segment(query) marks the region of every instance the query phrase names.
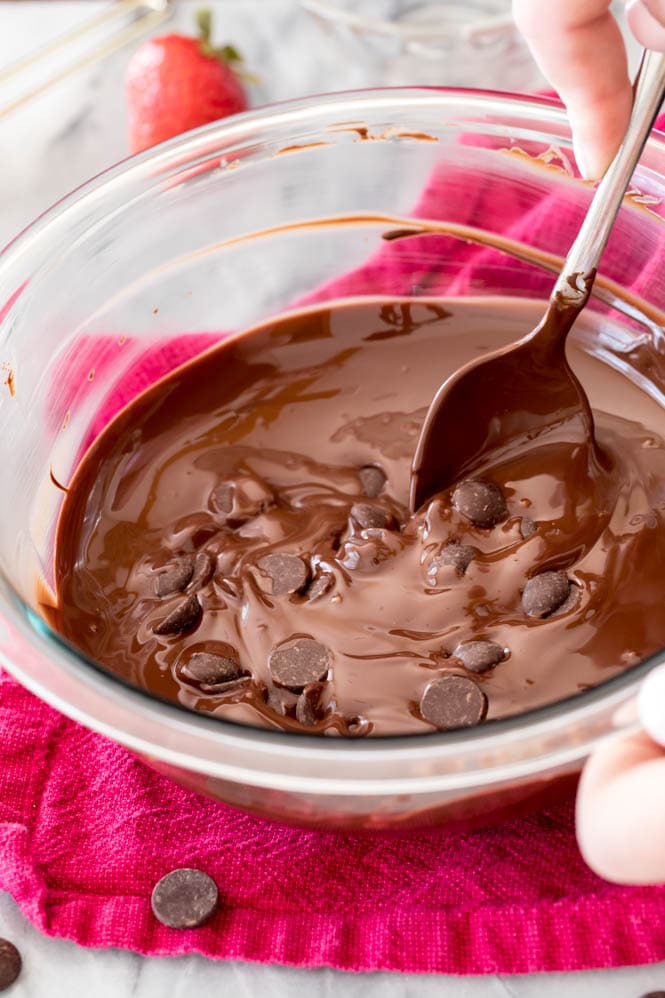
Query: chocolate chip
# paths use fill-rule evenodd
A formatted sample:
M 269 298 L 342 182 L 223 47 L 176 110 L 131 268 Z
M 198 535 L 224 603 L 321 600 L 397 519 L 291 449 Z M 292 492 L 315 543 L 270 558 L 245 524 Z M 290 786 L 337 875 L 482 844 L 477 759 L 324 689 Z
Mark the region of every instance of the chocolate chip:
M 527 540 L 538 531 L 538 526 L 530 517 L 522 517 L 520 523 L 520 532 L 523 539 Z
M 324 713 L 322 701 L 322 696 L 325 686 L 323 683 L 318 682 L 307 685 L 299 696 L 295 707 L 296 718 L 299 723 L 306 726 L 313 726 L 320 720 Z
M 465 480 L 456 486 L 452 495 L 452 505 L 460 513 L 477 526 L 488 528 L 494 526 L 507 517 L 507 509 L 504 497 L 500 490 L 494 483 L 481 480 Z
M 275 683 L 294 692 L 301 692 L 308 684 L 325 680 L 330 666 L 331 654 L 326 646 L 311 638 L 299 638 L 290 641 L 274 649 L 270 656 L 269 662 L 270 672 Z
M 460 576 L 464 574 L 469 565 L 474 559 L 477 553 L 473 547 L 456 542 L 451 542 L 444 547 L 434 560 L 432 564 L 436 563 L 436 567 L 443 566 L 452 566 Z
M 287 716 L 287 705 L 284 700 L 279 689 L 273 687 L 264 690 L 263 697 L 268 708 L 281 717 Z
M 467 670 L 477 673 L 482 673 L 494 667 L 505 658 L 505 651 L 503 647 L 495 642 L 487 640 L 477 640 L 464 642 L 458 645 L 452 655 L 461 661 Z
M 351 537 L 343 546 L 338 555 L 339 562 L 348 570 L 360 573 L 374 573 L 380 565 L 394 554 L 393 550 L 376 537 L 370 537 L 366 539 L 361 537 Z
M 432 681 L 425 690 L 420 703 L 420 711 L 423 718 L 441 730 L 446 730 L 475 725 L 483 719 L 487 710 L 487 701 L 485 695 L 472 680 L 464 676 L 448 675 Z
M 220 697 L 229 697 L 236 694 L 245 694 L 249 689 L 252 683 L 252 675 L 244 674 L 233 680 L 213 686 L 207 686 L 202 684 L 200 688 L 202 693 L 211 694 Z
M 331 589 L 334 583 L 334 576 L 327 574 L 322 574 L 316 578 L 310 583 L 305 592 L 308 602 L 312 602 L 322 596 Z
M 561 571 L 546 571 L 527 580 L 522 595 L 522 606 L 525 613 L 529 616 L 539 618 L 548 617 L 566 601 L 570 592 L 570 583 L 565 572 Z
M 665 991 L 661 990 L 657 991 L 652 991 L 640 997 L 642 998 L 665 998 Z
M 190 581 L 194 572 L 194 559 L 189 557 L 179 559 L 166 567 L 158 573 L 155 583 L 155 589 L 157 596 L 162 597 L 183 591 Z
M 387 525 L 389 518 L 387 512 L 380 507 L 370 504 L 358 503 L 353 505 L 350 511 L 351 518 L 361 529 L 382 528 Z
M 349 736 L 356 737 L 362 737 L 368 735 L 372 729 L 372 724 L 367 719 L 360 716 L 354 716 L 348 720 L 346 731 Z
M 170 635 L 181 634 L 192 629 L 200 619 L 202 611 L 201 606 L 196 595 L 192 594 L 178 603 L 174 609 L 161 623 L 154 627 L 154 633 L 160 635 Z
M 569 581 L 570 582 L 568 595 L 561 605 L 555 610 L 553 616 L 558 616 L 571 610 L 576 608 L 580 600 L 582 593 L 581 587 L 577 584 Z
M 216 511 L 227 516 L 233 511 L 234 489 L 231 484 L 225 483 L 216 487 L 211 494 L 210 500 L 211 504 Z
M 190 589 L 197 590 L 207 584 L 212 576 L 214 571 L 214 563 L 212 558 L 205 552 L 199 552 L 196 556 L 194 563 L 192 576 L 189 583 Z
M 239 475 L 235 481 L 221 483 L 215 487 L 210 495 L 209 503 L 213 510 L 231 525 L 240 525 L 265 510 L 274 500 L 274 494 L 268 485 L 258 477 L 249 474 Z
M 230 657 L 206 652 L 195 652 L 181 668 L 181 673 L 185 678 L 203 686 L 212 687 L 239 679 L 243 674 L 243 670 L 237 658 Z
M 382 490 L 387 480 L 386 476 L 382 469 L 376 466 L 369 465 L 361 468 L 358 473 L 359 480 L 364 493 L 369 498 L 376 498 Z
M 19 951 L 14 944 L 3 938 L 0 938 L 0 991 L 6 990 L 18 977 L 21 971 L 22 965 L 22 959 Z
M 181 868 L 168 873 L 158 881 L 153 890 L 151 900 L 152 910 L 157 919 L 165 925 L 172 928 L 191 928 L 200 926 L 210 918 L 218 905 L 218 889 L 211 877 L 199 870 L 186 868 Z
M 281 596 L 297 592 L 304 588 L 307 582 L 309 574 L 308 567 L 300 556 L 285 554 L 270 554 L 260 559 L 257 564 L 260 571 L 266 576 L 265 583 L 267 592 L 274 596 Z M 264 579 L 260 583 L 263 589 Z

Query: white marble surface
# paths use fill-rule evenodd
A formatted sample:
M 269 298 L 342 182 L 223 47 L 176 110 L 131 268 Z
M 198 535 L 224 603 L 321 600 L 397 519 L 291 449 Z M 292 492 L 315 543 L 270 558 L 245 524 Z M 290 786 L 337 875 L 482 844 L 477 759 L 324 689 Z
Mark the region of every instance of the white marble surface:
M 574 998 L 637 998 L 652 990 L 665 988 L 665 965 L 586 973 L 519 976 L 455 977 L 439 975 L 401 975 L 390 973 L 344 973 L 326 968 L 312 970 L 208 960 L 198 956 L 171 958 L 147 958 L 117 950 L 86 950 L 69 942 L 45 938 L 24 920 L 11 898 L 0 895 L 0 935 L 12 940 L 22 950 L 24 971 L 8 993 L 8 998 L 221 998 L 405 998 L 560 998 L 563 992 Z
M 335 995 L 392 998 L 427 998 L 444 995 L 454 998 L 492 998 L 502 996 L 550 998 L 566 989 L 576 998 L 635 998 L 654 988 L 665 988 L 665 965 L 585 974 L 515 977 L 459 978 L 386 974 L 347 975 L 327 969 L 307 970 L 208 961 L 195 956 L 172 960 L 140 957 L 127 952 L 85 950 L 69 942 L 45 938 L 24 920 L 11 898 L 0 894 L 0 934 L 16 942 L 24 957 L 24 971 L 10 992 L 13 998 L 70 998 L 93 995 L 97 998 L 145 998 L 224 995 L 287 998 L 306 992 L 312 998 Z M 126 155 L 122 76 L 130 52 L 126 48 L 97 65 L 80 72 L 29 105 L 0 120 L 0 246 L 40 212 L 85 179 Z M 360 49 L 354 49 L 352 58 L 343 58 L 336 40 L 299 9 L 296 0 L 217 0 L 210 5 L 215 9 L 219 34 L 243 50 L 249 67 L 262 77 L 250 94 L 254 104 L 328 90 L 387 83 L 432 82 L 433 66 L 422 67 L 422 79 L 412 78 L 413 66 L 403 62 L 388 65 L 360 57 Z M 32 2 L 0 2 L 0 69 L 104 6 L 96 0 Z M 528 64 L 512 61 L 513 79 L 506 83 L 506 70 L 487 59 L 478 69 L 477 85 L 526 88 L 538 86 L 538 76 Z M 195 3 L 177 0 L 172 25 L 189 28 Z M 440 83 L 469 82 L 454 74 L 462 71 L 449 60 L 441 73 Z M 0 81 L 0 110 L 3 103 L 3 87 Z
M 473 83 L 492 89 L 534 89 L 542 81 L 530 60 L 522 54 L 508 73 L 499 52 L 494 59 L 486 48 L 472 60 L 466 54 L 448 54 L 443 64 L 407 58 L 382 62 L 377 47 L 366 47 L 353 35 L 343 40 L 300 8 L 299 0 L 215 0 L 205 5 L 213 7 L 217 37 L 234 43 L 246 59 L 247 68 L 260 78 L 250 89 L 250 102 L 255 105 L 333 90 L 352 89 L 384 84 L 433 83 L 460 85 Z M 2 117 L 2 105 L 9 100 L 9 83 L 0 83 L 0 247 L 49 205 L 81 183 L 127 155 L 126 124 L 122 91 L 123 73 L 134 44 L 60 83 L 57 87 L 7 117 Z M 104 8 L 109 0 L 0 0 L 0 72 L 15 60 L 68 30 L 70 26 Z M 174 0 L 174 11 L 168 28 L 191 30 L 198 0 Z M 24 92 L 12 83 L 11 93 Z

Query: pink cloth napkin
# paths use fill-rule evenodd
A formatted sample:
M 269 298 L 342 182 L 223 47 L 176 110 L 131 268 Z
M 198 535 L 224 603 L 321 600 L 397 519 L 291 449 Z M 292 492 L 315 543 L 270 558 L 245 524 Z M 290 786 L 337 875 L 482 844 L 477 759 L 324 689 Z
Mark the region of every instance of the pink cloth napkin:
M 4 675 L 0 681 L 0 887 L 11 892 L 28 918 L 44 932 L 90 946 L 117 946 L 149 954 L 173 955 L 196 952 L 212 957 L 360 970 L 386 969 L 409 972 L 510 973 L 635 964 L 665 959 L 665 888 L 621 888 L 603 883 L 586 868 L 575 846 L 572 803 L 495 828 L 464 835 L 419 835 L 404 839 L 371 838 L 291 829 L 249 817 L 179 787 L 156 774 L 122 748 L 62 717 Z M 167 871 L 182 865 L 203 869 L 220 885 L 221 907 L 205 927 L 175 931 L 159 924 L 150 912 L 150 893 L 155 882 Z
M 91 946 L 120 946 L 148 954 L 201 953 L 211 957 L 360 970 L 383 969 L 416 972 L 509 973 L 617 966 L 665 959 L 665 887 L 631 888 L 605 884 L 586 868 L 575 845 L 572 803 L 491 829 L 464 835 L 419 834 L 405 839 L 370 838 L 292 829 L 251 818 L 179 787 L 150 770 L 127 751 L 61 716 L 5 676 L 0 676 L 0 888 L 10 891 L 27 917 L 44 932 Z M 501 255 L 440 237 L 428 237 L 428 261 L 414 280 L 406 261 L 416 245 L 411 240 L 385 244 L 364 267 L 318 292 L 311 301 L 372 289 L 376 293 L 463 293 L 504 265 Z M 465 179 L 448 171 L 433 177 L 415 213 L 423 217 L 482 222 L 484 206 L 504 196 L 505 233 L 548 240 L 572 227 L 564 205 L 553 198 L 536 203 L 527 187 L 520 194 L 501 189 L 501 181 L 461 206 L 458 187 Z M 150 893 L 159 876 L 178 866 L 195 866 L 209 873 L 220 887 L 221 906 L 209 924 L 182 932 L 161 926 L 150 913 Z M 210 342 L 191 337 L 148 351 L 104 412 L 96 429 L 144 384 Z M 646 286 L 660 261 L 647 246 L 643 258 L 614 255 L 618 277 L 627 277 L 637 290 Z M 519 276 L 505 274 L 510 285 L 542 293 L 550 283 L 525 267 Z M 652 348 L 645 342 L 634 345 L 648 354 Z M 88 361 L 79 353 L 82 372 Z

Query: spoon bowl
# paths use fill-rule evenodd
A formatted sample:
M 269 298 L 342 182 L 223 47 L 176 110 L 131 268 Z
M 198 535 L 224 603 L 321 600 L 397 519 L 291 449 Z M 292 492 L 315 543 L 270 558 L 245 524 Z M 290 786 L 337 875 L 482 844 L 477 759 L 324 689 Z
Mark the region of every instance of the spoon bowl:
M 547 434 L 549 439 L 590 448 L 590 461 L 597 452 L 591 409 L 583 388 L 567 362 L 563 332 L 571 327 L 581 307 L 580 303 L 566 304 L 553 299 L 540 325 L 520 340 L 469 363 L 453 374 L 439 389 L 426 415 L 412 467 L 410 503 L 413 510 L 420 508 L 429 497 L 461 479 L 482 473 L 490 465 L 501 464 L 523 445 Z M 586 282 L 590 291 L 593 279 L 591 275 Z
M 665 54 L 645 51 L 636 80 L 633 108 L 626 136 L 597 190 L 553 290 L 543 319 L 534 330 L 514 344 L 471 362 L 442 383 L 430 405 L 422 427 L 411 468 L 410 506 L 413 513 L 435 494 L 502 461 L 524 443 L 548 434 L 548 439 L 564 440 L 588 449 L 589 469 L 600 459 L 590 405 L 583 389 L 567 362 L 565 349 L 566 337 L 589 298 L 598 265 L 633 172 L 665 95 Z

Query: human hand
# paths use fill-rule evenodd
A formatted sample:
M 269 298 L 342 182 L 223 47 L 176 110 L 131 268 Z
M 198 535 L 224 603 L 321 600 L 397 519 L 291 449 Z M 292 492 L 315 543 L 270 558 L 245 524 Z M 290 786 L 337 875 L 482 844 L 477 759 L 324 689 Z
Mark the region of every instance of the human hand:
M 586 765 L 579 788 L 577 804 L 577 835 L 581 851 L 588 864 L 602 877 L 620 883 L 640 884 L 665 882 L 665 726 L 665 666 L 651 672 L 643 683 L 638 699 L 638 713 L 644 732 L 613 740 L 594 754 Z
M 516 23 L 526 40 L 541 70 L 565 103 L 573 131 L 575 155 L 582 176 L 596 179 L 602 175 L 616 152 L 626 130 L 632 104 L 632 88 L 629 80 L 626 50 L 619 26 L 610 11 L 611 0 L 513 0 L 513 12 Z M 665 52 L 665 0 L 628 0 L 627 17 L 629 28 L 643 47 Z

